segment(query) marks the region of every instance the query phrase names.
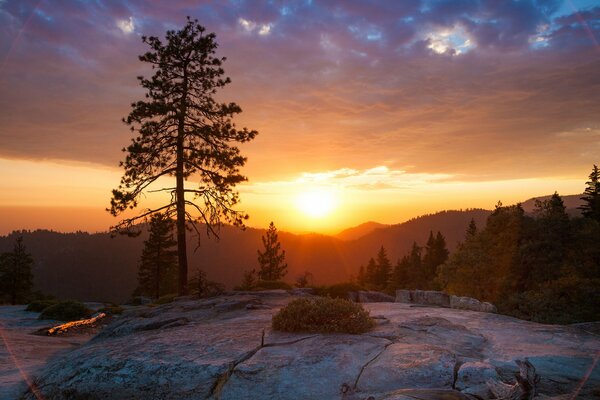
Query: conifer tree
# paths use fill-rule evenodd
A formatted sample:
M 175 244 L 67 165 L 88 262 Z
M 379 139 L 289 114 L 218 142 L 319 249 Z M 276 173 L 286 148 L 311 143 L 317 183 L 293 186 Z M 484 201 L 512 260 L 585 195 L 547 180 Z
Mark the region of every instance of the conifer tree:
M 418 246 L 416 242 L 413 243 L 409 257 L 410 264 L 410 268 L 408 272 L 408 276 L 411 283 L 417 287 L 421 286 L 422 278 L 422 256 L 421 258 L 422 251 L 422 247 Z
M 395 288 L 400 288 L 404 289 L 409 287 L 409 281 L 408 272 L 411 268 L 409 256 L 405 255 L 397 263 L 394 267 L 392 274 L 392 286 Z
M 384 247 L 382 245 L 377 255 L 377 259 L 376 264 L 377 265 L 374 283 L 377 288 L 381 290 L 385 288 L 389 282 L 392 268 L 391 264 L 388 258 Z
M 33 284 L 33 276 L 31 270 L 33 259 L 26 249 L 22 237 L 18 237 L 13 248 L 13 252 L 7 252 L 0 254 L 0 293 L 8 297 L 13 305 L 26 300 L 31 291 Z
M 258 273 L 261 280 L 274 281 L 281 279 L 287 272 L 287 265 L 285 262 L 285 250 L 281 250 L 281 245 L 278 240 L 277 230 L 273 222 L 271 222 L 266 233 L 262 238 L 264 249 L 263 253 L 258 249 L 258 261 L 260 268 Z
M 150 220 L 149 233 L 149 238 L 144 242 L 144 246 L 140 260 L 138 276 L 138 288 L 135 292 L 151 297 L 158 298 L 163 295 L 173 293 L 177 287 L 177 251 L 175 250 L 176 242 L 173 237 L 174 222 L 163 213 L 153 214 Z
M 247 180 L 239 171 L 246 161 L 234 144 L 248 141 L 254 138 L 258 132 L 237 128 L 231 119 L 242 110 L 236 103 L 219 103 L 213 97 L 231 81 L 224 74 L 222 64 L 225 59 L 214 56 L 217 46 L 214 33 L 206 33 L 203 26 L 188 17 L 186 25 L 179 31 L 167 30 L 165 43 L 157 37 L 142 37 L 143 42 L 150 46 L 149 50 L 138 59 L 152 66 L 154 73 L 151 78 L 139 77 L 140 84 L 146 91 L 146 98 L 132 104 L 132 111 L 124 120 L 137 135 L 125 150 L 127 156 L 121 164 L 125 171 L 118 188 L 112 192 L 110 212 L 116 216 L 126 210 L 137 207 L 139 198 L 158 178 L 171 177 L 175 180 L 173 185 L 155 190 L 169 193 L 171 201 L 154 209 L 144 210 L 140 215 L 125 219 L 113 228 L 116 232 L 136 234 L 135 224 L 158 211 L 176 219 L 179 275 L 179 295 L 187 295 L 188 271 L 186 240 L 186 220 L 199 233 L 195 221 L 205 224 L 207 235 L 218 236 L 218 227 L 224 222 L 243 227 L 247 215 L 233 209 L 240 199 L 234 185 Z M 186 180 L 192 178 L 200 180 L 197 189 L 186 185 Z
M 377 265 L 374 259 L 374 258 L 371 257 L 368 262 L 366 267 L 365 274 L 365 283 L 369 286 L 373 286 L 375 283 L 377 275 Z
M 446 242 L 444 236 L 438 231 L 435 238 L 432 231 L 430 231 L 430 235 L 425 248 L 425 254 L 422 261 L 422 286 L 432 288 L 434 284 L 434 280 L 439 266 L 445 262 L 448 258 L 449 253 L 446 247 Z
M 474 237 L 477 233 L 477 226 L 474 219 L 472 218 L 466 231 L 466 240 L 468 240 Z
M 581 199 L 585 203 L 578 208 L 582 210 L 582 215 L 587 218 L 590 218 L 600 222 L 600 171 L 597 165 L 593 165 L 592 171 L 589 176 L 589 181 L 585 182 L 587 186 Z

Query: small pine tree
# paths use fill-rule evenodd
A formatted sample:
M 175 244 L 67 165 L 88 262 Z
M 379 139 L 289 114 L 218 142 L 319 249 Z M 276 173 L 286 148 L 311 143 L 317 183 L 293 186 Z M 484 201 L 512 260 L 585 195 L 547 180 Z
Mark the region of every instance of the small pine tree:
M 408 256 L 404 256 L 398 262 L 394 268 L 392 275 L 392 287 L 396 289 L 398 288 L 403 289 L 408 288 L 408 272 L 410 269 L 410 260 Z
M 166 294 L 174 293 L 177 288 L 177 252 L 175 247 L 177 243 L 173 237 L 174 221 L 163 213 L 153 214 L 150 220 L 150 233 L 149 238 L 145 241 L 139 265 L 138 282 L 139 286 L 137 292 L 143 295 L 158 298 Z
M 374 283 L 377 289 L 382 290 L 387 286 L 390 279 L 392 268 L 391 263 L 388 258 L 384 247 L 382 246 L 379 251 L 377 255 L 377 265 Z
M 313 278 L 314 278 L 312 273 L 308 271 L 305 271 L 305 272 L 297 277 L 296 282 L 296 287 L 301 288 L 305 288 L 310 287 L 311 284 L 312 286 Z
M 589 176 L 589 181 L 585 182 L 587 186 L 581 199 L 585 203 L 578 208 L 581 210 L 584 217 L 593 219 L 600 222 L 600 171 L 597 165 L 593 165 L 593 169 Z
M 265 236 L 262 237 L 262 241 L 264 246 L 264 251 L 257 250 L 260 269 L 258 273 L 261 280 L 270 281 L 275 281 L 281 279 L 287 272 L 287 265 L 285 262 L 285 250 L 281 250 L 281 245 L 278 240 L 277 230 L 273 222 L 271 222 Z
M 422 256 L 421 258 L 422 251 L 422 247 L 418 246 L 416 242 L 414 242 L 409 257 L 410 264 L 410 268 L 408 272 L 408 277 L 410 282 L 415 289 L 421 286 L 422 278 Z
M 377 278 L 377 265 L 374 259 L 370 258 L 366 267 L 365 274 L 365 282 L 368 286 L 372 286 L 374 285 Z
M 14 306 L 18 302 L 26 301 L 27 297 L 31 292 L 33 284 L 33 276 L 31 270 L 33 259 L 24 246 L 22 237 L 18 237 L 15 244 L 12 252 L 7 252 L 0 254 L 0 293 L 8 297 Z
M 364 285 L 366 282 L 366 271 L 364 265 L 362 265 L 359 267 L 359 271 L 357 277 L 357 283 Z
M 449 253 L 446 247 L 446 242 L 444 236 L 438 231 L 436 236 L 434 236 L 432 231 L 430 231 L 430 235 L 425 248 L 425 254 L 422 261 L 422 282 L 423 288 L 435 288 L 435 277 L 439 266 L 445 262 L 448 258 Z
M 474 219 L 472 218 L 466 231 L 466 240 L 468 240 L 474 237 L 477 233 L 477 227 Z
M 254 269 L 250 269 L 252 270 L 245 270 L 243 274 L 242 281 L 241 285 L 236 288 L 236 290 L 251 290 L 257 283 L 256 270 Z

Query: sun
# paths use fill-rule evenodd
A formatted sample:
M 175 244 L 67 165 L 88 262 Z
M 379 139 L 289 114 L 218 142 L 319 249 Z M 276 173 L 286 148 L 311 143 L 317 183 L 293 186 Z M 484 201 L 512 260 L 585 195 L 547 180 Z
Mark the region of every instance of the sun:
M 315 218 L 321 218 L 329 214 L 335 207 L 335 197 L 332 190 L 322 189 L 314 189 L 299 194 L 296 199 L 296 204 L 299 210 L 303 212 L 306 215 Z

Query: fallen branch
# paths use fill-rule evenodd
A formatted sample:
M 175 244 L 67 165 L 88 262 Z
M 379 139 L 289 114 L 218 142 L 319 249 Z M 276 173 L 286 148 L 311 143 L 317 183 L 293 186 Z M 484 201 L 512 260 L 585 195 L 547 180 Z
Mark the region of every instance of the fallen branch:
M 515 375 L 516 383 L 513 385 L 491 380 L 486 381 L 488 388 L 497 399 L 508 400 L 529 400 L 534 398 L 537 394 L 537 385 L 540 380 L 540 376 L 536 374 L 535 367 L 527 360 L 523 361 L 517 360 L 515 361 L 519 368 L 519 373 Z
M 76 327 L 91 326 L 100 320 L 106 317 L 106 313 L 100 313 L 95 316 L 91 318 L 74 321 L 69 322 L 62 324 L 49 328 L 43 328 L 35 333 L 44 334 L 48 336 L 58 335 L 66 333 L 69 330 Z

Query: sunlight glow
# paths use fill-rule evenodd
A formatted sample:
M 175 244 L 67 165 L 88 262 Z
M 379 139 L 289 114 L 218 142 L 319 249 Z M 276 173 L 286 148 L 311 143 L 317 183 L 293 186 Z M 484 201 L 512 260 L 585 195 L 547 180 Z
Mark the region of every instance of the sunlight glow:
M 335 207 L 336 203 L 334 194 L 332 190 L 330 190 L 319 188 L 304 192 L 299 195 L 296 200 L 296 204 L 299 210 L 300 210 L 306 215 L 315 218 L 320 218 L 329 214 Z

